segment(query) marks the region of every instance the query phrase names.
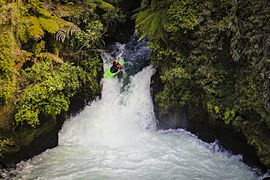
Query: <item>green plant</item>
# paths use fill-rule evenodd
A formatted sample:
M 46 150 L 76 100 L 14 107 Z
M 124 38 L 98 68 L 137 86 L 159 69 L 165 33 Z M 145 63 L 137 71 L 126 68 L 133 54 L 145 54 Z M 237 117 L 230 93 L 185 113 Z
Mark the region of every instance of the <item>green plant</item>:
M 0 139 L 0 155 L 1 157 L 1 153 L 7 150 L 7 147 L 12 146 L 15 144 L 13 139 L 11 138 L 2 138 L 4 139 Z
M 69 98 L 73 96 L 76 91 L 79 87 L 79 83 L 78 74 L 80 73 L 81 69 L 72 65 L 68 63 L 63 63 L 60 65 L 54 64 L 53 61 L 46 61 L 34 65 L 31 69 L 26 69 L 25 74 L 28 86 L 27 85 L 22 94 L 19 98 L 16 106 L 17 110 L 15 117 L 17 125 L 26 123 L 35 128 L 39 123 L 39 117 L 40 113 L 49 116 L 54 117 L 62 112 L 67 111 L 70 103 Z

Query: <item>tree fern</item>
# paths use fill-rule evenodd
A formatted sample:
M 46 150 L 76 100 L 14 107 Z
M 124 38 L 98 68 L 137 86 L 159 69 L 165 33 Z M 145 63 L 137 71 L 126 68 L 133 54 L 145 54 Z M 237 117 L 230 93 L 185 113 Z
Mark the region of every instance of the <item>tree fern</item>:
M 40 39 L 44 36 L 44 32 L 41 26 L 40 25 L 38 18 L 33 16 L 30 16 L 29 20 L 31 21 L 31 25 L 28 28 L 28 33 L 31 38 L 35 40 L 39 40 Z
M 31 7 L 39 16 L 47 17 L 51 17 L 52 16 L 51 13 L 42 8 L 41 7 L 43 3 L 42 3 L 39 1 L 33 0 L 35 1 L 31 1 L 31 3 L 30 1 Z
M 57 41 L 64 42 L 67 37 L 68 37 L 67 33 L 63 30 L 62 29 L 60 30 L 56 33 L 55 37 Z
M 59 30 L 59 26 L 58 24 L 55 20 L 51 19 L 43 18 L 44 17 L 39 17 L 39 22 L 40 24 L 44 29 L 45 30 L 50 33 L 54 34 L 55 33 Z
M 59 42 L 64 42 L 66 38 L 68 38 L 74 34 L 75 33 L 81 30 L 80 29 L 80 28 L 74 24 L 70 22 L 64 20 L 60 18 L 57 18 L 55 19 L 60 26 L 60 28 L 57 32 L 55 36 L 56 40 L 61 41 Z

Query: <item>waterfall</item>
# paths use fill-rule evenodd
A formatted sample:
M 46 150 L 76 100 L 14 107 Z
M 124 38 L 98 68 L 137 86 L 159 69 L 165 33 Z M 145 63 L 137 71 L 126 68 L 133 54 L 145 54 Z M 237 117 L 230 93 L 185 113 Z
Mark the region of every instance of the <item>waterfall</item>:
M 215 143 L 211 144 L 206 143 L 200 140 L 194 135 L 182 129 L 174 130 L 157 130 L 157 122 L 154 115 L 152 99 L 150 93 L 150 79 L 156 70 L 150 65 L 131 76 L 130 75 L 129 84 L 123 89 L 123 79 L 114 78 L 110 79 L 104 79 L 101 81 L 102 89 L 102 96 L 91 103 L 79 114 L 66 121 L 59 135 L 59 146 L 53 149 L 48 150 L 28 161 L 20 163 L 14 172 L 15 176 L 14 179 L 111 179 L 119 180 L 138 179 L 151 179 L 155 180 L 162 179 L 176 179 L 181 180 L 192 179 L 216 179 L 220 180 L 225 179 L 238 179 L 248 180 L 257 179 L 256 171 L 244 164 L 241 160 L 241 156 L 232 155 L 226 152 L 220 152 L 218 147 Z M 125 58 L 125 51 L 128 51 L 124 45 L 115 45 L 118 50 L 116 54 L 117 58 Z M 113 58 L 110 53 L 103 53 L 104 64 L 104 68 L 108 67 L 110 62 Z

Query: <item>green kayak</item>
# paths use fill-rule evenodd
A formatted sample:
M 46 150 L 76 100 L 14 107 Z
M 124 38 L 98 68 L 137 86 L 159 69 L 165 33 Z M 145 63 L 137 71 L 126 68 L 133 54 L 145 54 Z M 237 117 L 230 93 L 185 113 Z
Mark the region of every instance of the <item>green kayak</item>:
M 108 67 L 104 73 L 104 78 L 111 78 L 116 76 L 121 70 L 116 71 L 118 72 L 112 73 L 110 70 L 112 66 L 112 64 L 109 68 Z M 124 61 L 123 59 L 118 59 L 120 60 L 116 60 L 117 62 L 121 64 L 121 66 L 123 66 L 125 62 Z

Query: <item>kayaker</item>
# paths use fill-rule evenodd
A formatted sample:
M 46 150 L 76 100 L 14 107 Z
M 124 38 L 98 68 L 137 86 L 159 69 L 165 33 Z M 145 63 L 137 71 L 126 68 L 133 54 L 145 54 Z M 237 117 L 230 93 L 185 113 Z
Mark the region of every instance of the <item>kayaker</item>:
M 119 72 L 117 71 L 122 69 L 122 66 L 118 61 L 114 60 L 113 63 L 112 67 L 110 68 L 110 72 L 113 73 Z

